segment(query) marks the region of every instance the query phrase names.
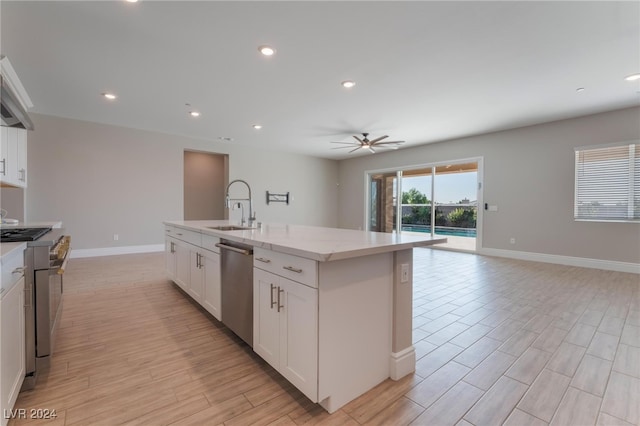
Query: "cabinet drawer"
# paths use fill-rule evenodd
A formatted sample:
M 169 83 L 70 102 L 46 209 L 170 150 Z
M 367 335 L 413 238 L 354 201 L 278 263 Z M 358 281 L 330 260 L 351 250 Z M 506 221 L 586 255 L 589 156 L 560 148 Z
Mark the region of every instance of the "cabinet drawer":
M 169 225 L 165 225 L 165 235 L 168 236 L 175 236 L 175 232 L 176 228 L 173 226 Z
M 180 240 L 184 241 L 197 246 L 202 246 L 202 234 L 198 232 L 188 230 L 181 228 L 175 227 L 173 237 Z
M 220 242 L 220 238 L 205 234 L 202 234 L 202 247 L 213 252 L 218 253 L 220 252 L 220 249 L 214 245 Z
M 272 273 L 312 287 L 317 288 L 318 284 L 318 270 L 316 261 L 296 256 L 272 251 L 259 248 L 254 248 L 254 266 Z

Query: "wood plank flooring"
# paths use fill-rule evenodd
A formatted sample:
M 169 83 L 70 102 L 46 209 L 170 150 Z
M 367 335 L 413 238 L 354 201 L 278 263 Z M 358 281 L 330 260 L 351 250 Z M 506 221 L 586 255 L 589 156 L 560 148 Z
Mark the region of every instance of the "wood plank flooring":
M 41 409 L 56 410 L 56 419 L 12 419 L 9 425 L 163 425 L 167 424 L 194 425 L 499 425 L 640 425 L 640 279 L 638 275 L 487 257 L 441 250 L 418 249 L 414 250 L 414 342 L 418 357 L 416 373 L 396 382 L 388 380 L 331 415 L 309 401 L 226 328 L 201 309 L 164 277 L 164 254 L 158 253 L 71 260 L 65 277 L 65 295 L 63 315 L 50 371 L 39 379 L 35 390 L 21 393 L 15 409 Z

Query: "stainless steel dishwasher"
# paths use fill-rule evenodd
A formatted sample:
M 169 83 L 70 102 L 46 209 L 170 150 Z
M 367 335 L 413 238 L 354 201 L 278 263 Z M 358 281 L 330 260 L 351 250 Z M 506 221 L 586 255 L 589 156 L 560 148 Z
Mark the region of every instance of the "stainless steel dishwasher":
M 215 245 L 221 249 L 221 298 L 222 322 L 250 346 L 253 347 L 253 247 L 232 241 L 222 239 Z

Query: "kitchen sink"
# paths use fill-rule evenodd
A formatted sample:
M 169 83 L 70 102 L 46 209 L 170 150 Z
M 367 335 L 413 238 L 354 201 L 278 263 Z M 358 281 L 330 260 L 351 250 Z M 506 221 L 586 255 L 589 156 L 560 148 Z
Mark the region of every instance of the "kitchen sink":
M 222 226 L 216 226 L 208 227 L 206 228 L 222 231 L 227 231 L 244 230 L 253 229 L 248 227 L 243 227 L 231 225 L 224 225 Z

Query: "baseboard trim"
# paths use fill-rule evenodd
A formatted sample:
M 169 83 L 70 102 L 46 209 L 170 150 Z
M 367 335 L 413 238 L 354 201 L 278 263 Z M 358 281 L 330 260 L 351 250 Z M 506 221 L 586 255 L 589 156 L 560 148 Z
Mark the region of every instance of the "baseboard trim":
M 397 353 L 392 352 L 390 360 L 390 378 L 393 380 L 398 380 L 415 371 L 416 359 L 416 354 L 413 346 L 410 346 Z
M 529 252 L 516 251 L 500 249 L 487 248 L 483 248 L 478 251 L 478 254 L 492 256 L 556 264 L 589 268 L 640 274 L 640 264 L 634 263 L 605 260 L 585 258 L 557 255 Z
M 142 253 L 160 252 L 165 250 L 165 244 L 156 244 L 154 245 L 126 246 L 89 249 L 73 249 L 71 252 L 71 258 L 83 258 L 105 256 L 129 254 Z

